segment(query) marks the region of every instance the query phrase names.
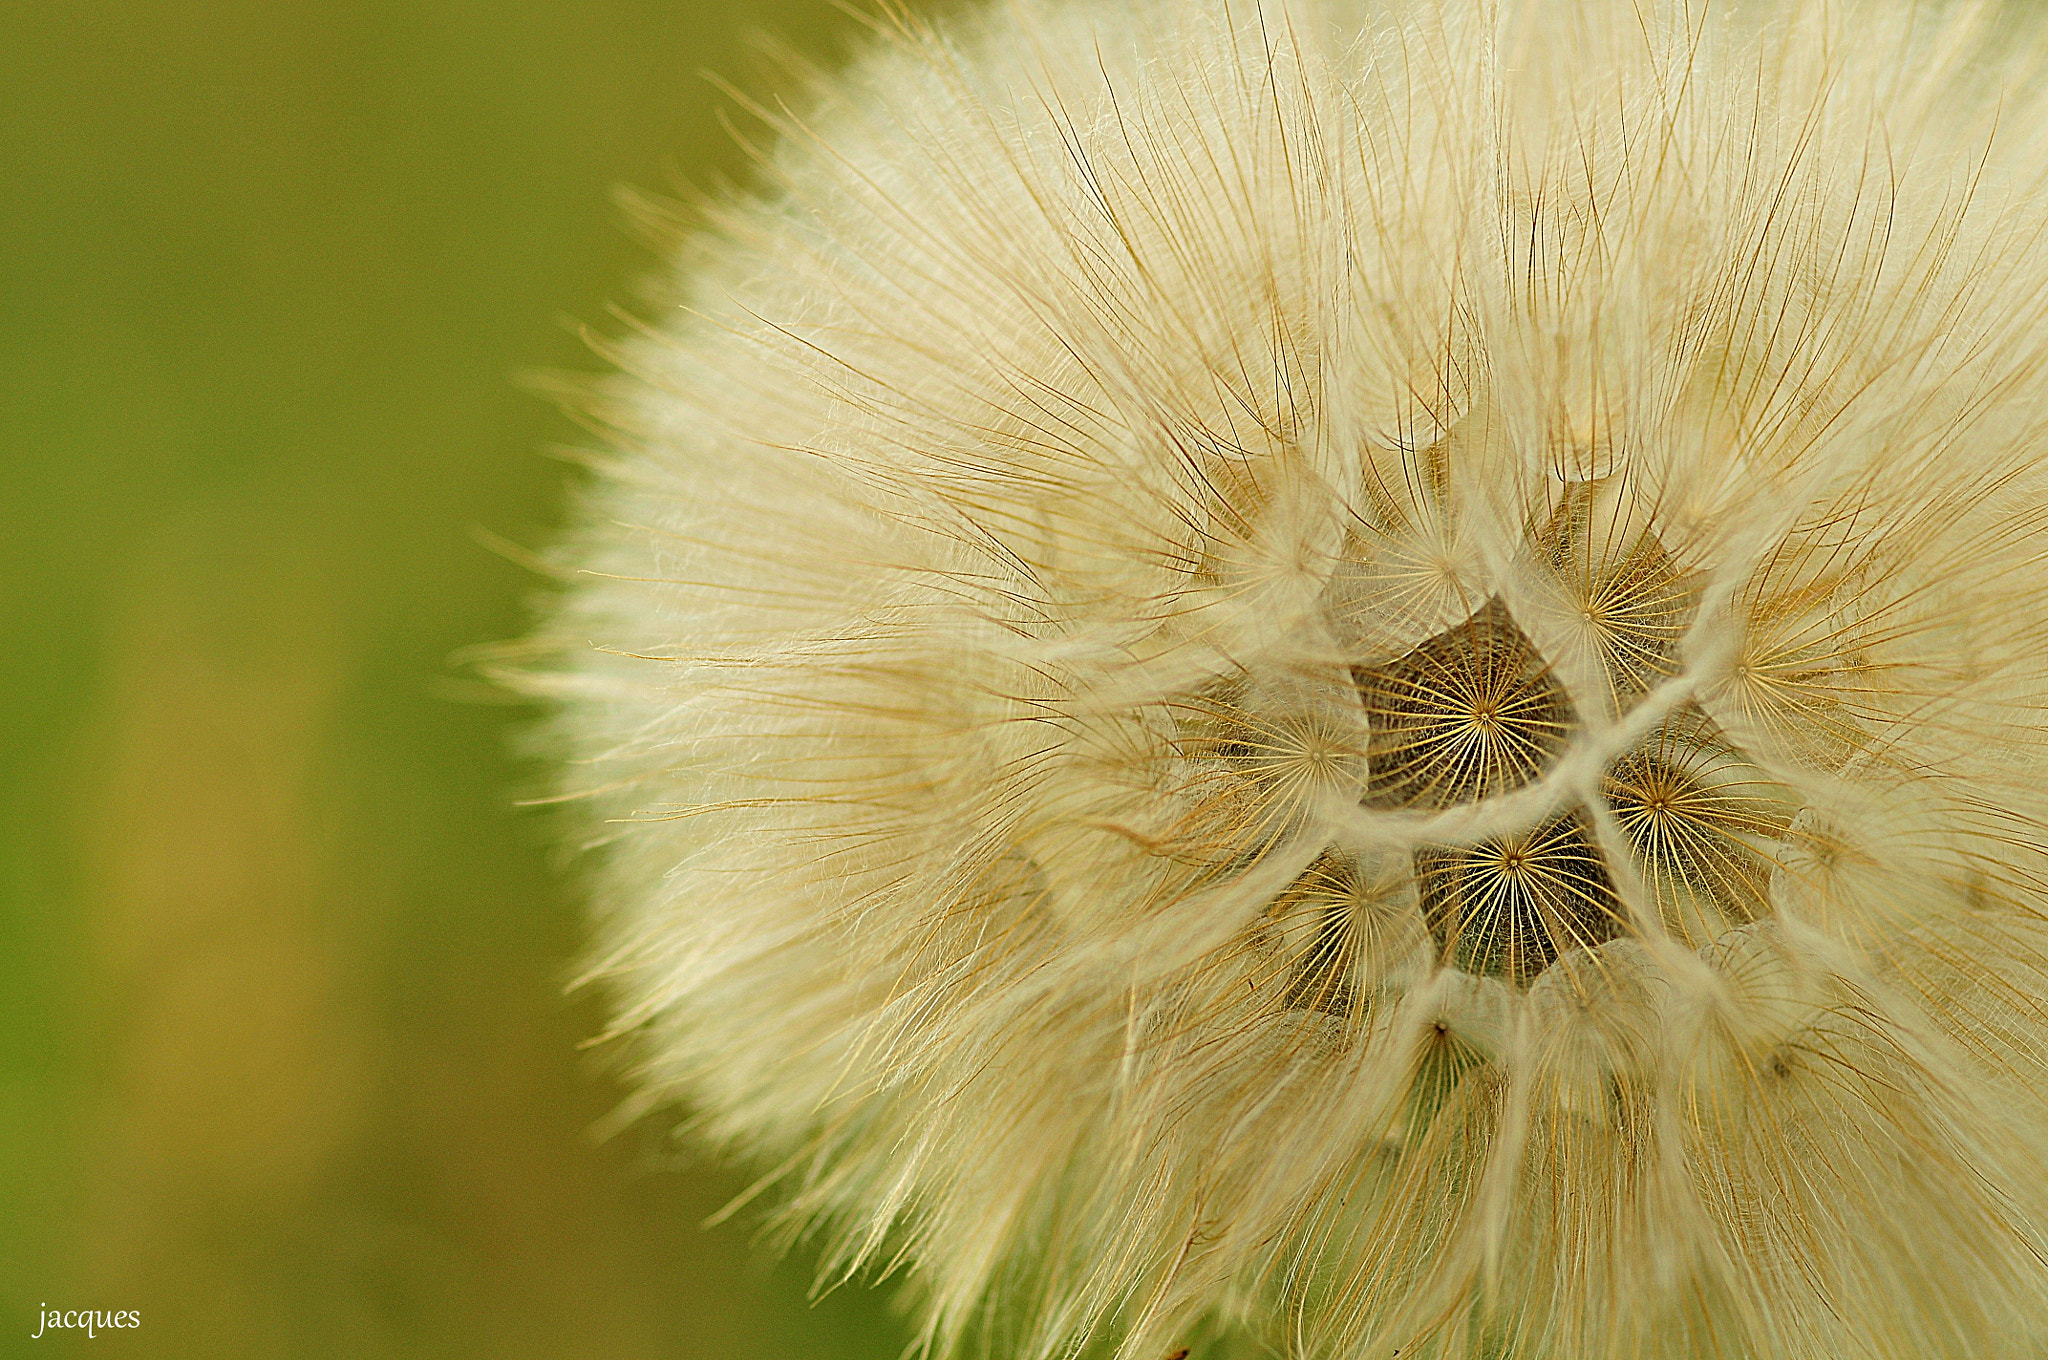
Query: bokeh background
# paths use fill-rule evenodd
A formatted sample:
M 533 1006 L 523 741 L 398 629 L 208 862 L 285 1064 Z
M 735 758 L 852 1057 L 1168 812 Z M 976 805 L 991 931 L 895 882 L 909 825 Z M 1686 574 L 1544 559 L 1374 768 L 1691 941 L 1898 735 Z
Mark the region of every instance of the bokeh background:
M 597 998 L 563 996 L 579 945 L 579 905 L 547 817 L 514 806 L 544 775 L 514 752 L 532 711 L 489 700 L 458 654 L 525 629 L 538 580 L 477 543 L 476 530 L 544 547 L 580 474 L 545 451 L 586 437 L 519 381 L 528 371 L 598 368 L 578 336 L 655 265 L 613 202 L 615 187 L 714 189 L 748 174 L 705 69 L 768 92 L 776 80 L 749 52 L 758 34 L 831 62 L 859 27 L 826 0 L 76 0 L 0 6 L 0 1123 L 0 1356 L 889 1358 L 906 1338 L 883 1294 L 851 1286 L 810 1301 L 811 1260 L 771 1261 L 746 1222 L 700 1227 L 746 1181 L 682 1157 L 657 1119 L 603 1142 L 590 1131 L 624 1095 L 577 1045 L 601 1023 Z M 139 1310 L 139 1330 L 30 1340 L 42 1307 Z

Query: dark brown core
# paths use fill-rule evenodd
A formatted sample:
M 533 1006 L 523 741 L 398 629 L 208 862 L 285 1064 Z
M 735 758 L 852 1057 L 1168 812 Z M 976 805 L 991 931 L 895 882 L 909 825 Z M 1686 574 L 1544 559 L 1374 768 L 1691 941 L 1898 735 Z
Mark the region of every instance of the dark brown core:
M 1367 714 L 1369 784 L 1364 806 L 1380 808 L 1444 808 L 1504 793 L 1536 779 L 1566 743 L 1577 724 L 1577 714 L 1559 681 L 1497 597 L 1462 623 L 1431 638 L 1409 652 L 1379 666 L 1352 669 Z
M 1531 982 L 1563 952 L 1600 943 L 1627 933 L 1627 918 L 1585 817 L 1575 812 L 1559 816 L 1530 831 L 1468 847 L 1431 847 L 1415 852 L 1415 875 L 1424 915 L 1446 963 L 1472 973 L 1502 977 L 1520 986 Z

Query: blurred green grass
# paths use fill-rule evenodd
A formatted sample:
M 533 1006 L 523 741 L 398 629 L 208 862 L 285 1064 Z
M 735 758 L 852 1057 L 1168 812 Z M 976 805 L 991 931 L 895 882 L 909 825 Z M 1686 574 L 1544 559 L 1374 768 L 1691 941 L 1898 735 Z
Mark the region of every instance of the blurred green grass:
M 754 31 L 828 57 L 853 26 L 824 0 L 128 0 L 0 13 L 0 497 L 0 1353 L 240 1357 L 886 1357 L 901 1349 L 903 1329 L 877 1295 L 850 1287 L 808 1304 L 809 1263 L 768 1263 L 740 1227 L 698 1228 L 742 1181 L 681 1162 L 655 1126 L 598 1145 L 587 1132 L 621 1096 L 575 1047 L 600 1022 L 595 999 L 561 997 L 580 939 L 575 891 L 554 865 L 547 822 L 512 805 L 541 775 L 509 754 L 524 711 L 449 698 L 457 650 L 521 633 L 536 583 L 471 537 L 476 526 L 528 545 L 547 541 L 576 474 L 540 451 L 578 433 L 516 382 L 522 370 L 595 367 L 564 318 L 597 323 L 653 263 L 624 232 L 611 190 L 744 175 L 701 69 L 743 75 Z M 140 1310 L 137 1331 L 31 1342 L 42 1307 Z

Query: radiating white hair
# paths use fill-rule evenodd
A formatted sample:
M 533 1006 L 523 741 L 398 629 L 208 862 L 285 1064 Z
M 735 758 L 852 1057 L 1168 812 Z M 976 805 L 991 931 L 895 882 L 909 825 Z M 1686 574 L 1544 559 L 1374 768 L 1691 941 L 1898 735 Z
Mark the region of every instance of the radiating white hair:
M 562 697 L 571 791 L 596 810 L 602 977 L 646 1092 L 775 1180 L 788 1223 L 832 1226 L 832 1268 L 906 1264 L 935 1353 L 1354 1357 L 1895 1359 L 2040 1354 L 2048 1306 L 2048 203 L 2048 69 L 2036 26 L 1975 4 L 1543 0 L 1007 0 L 941 33 L 904 20 L 780 128 L 770 183 L 687 251 L 686 307 L 627 345 L 603 404 L 620 452 L 589 497 L 577 586 L 549 629 L 565 660 L 525 681 Z

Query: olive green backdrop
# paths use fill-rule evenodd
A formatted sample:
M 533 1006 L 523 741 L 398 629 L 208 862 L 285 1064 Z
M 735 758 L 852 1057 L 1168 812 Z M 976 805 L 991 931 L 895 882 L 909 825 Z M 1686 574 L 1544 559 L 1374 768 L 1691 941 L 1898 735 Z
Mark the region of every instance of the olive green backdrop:
M 853 1287 L 809 1303 L 810 1262 L 775 1264 L 751 1248 L 749 1226 L 699 1227 L 744 1181 L 682 1161 L 657 1123 L 601 1143 L 589 1131 L 622 1096 L 576 1047 L 600 1022 L 595 999 L 562 997 L 579 939 L 579 908 L 543 818 L 513 806 L 543 775 L 510 754 L 527 710 L 481 700 L 454 654 L 524 630 L 535 579 L 477 545 L 474 529 L 544 545 L 579 474 L 542 451 L 583 436 L 519 383 L 530 369 L 597 367 L 576 336 L 653 265 L 612 203 L 614 186 L 712 185 L 745 173 L 704 68 L 768 89 L 746 44 L 763 32 L 828 60 L 856 27 L 822 0 L 83 0 L 0 6 L 0 1014 L 0 1356 L 890 1358 L 906 1336 L 882 1295 Z M 32 1340 L 41 1308 L 140 1311 L 138 1331 Z

